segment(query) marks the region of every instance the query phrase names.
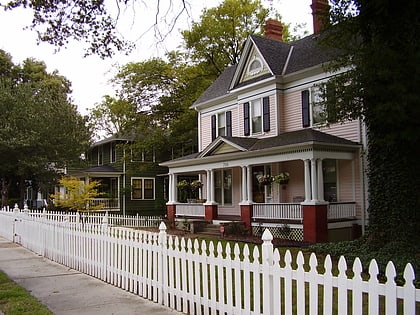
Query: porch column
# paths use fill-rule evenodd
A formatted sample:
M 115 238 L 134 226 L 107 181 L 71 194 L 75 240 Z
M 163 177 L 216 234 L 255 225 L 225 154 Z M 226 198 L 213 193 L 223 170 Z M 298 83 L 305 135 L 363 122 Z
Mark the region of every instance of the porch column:
M 176 203 L 178 198 L 177 197 L 177 182 L 178 176 L 176 174 L 172 174 L 172 188 L 171 188 L 172 190 L 173 202 Z
M 172 173 L 169 173 L 169 190 L 168 188 L 169 199 L 166 206 L 167 208 L 167 217 L 170 227 L 174 227 L 175 220 L 176 214 L 176 201 L 177 197 L 176 190 L 176 175 Z
M 247 190 L 247 166 L 243 166 L 241 167 L 242 169 L 242 202 L 240 203 L 246 203 L 247 199 L 248 201 Z
M 305 159 L 304 162 L 304 169 L 305 193 L 305 202 L 309 202 L 312 198 L 311 191 L 311 186 L 310 167 L 310 163 L 309 159 Z
M 248 203 L 252 203 L 252 166 L 248 165 L 247 168 L 247 201 Z
M 317 167 L 318 187 L 318 199 L 320 202 L 324 202 L 324 187 L 323 172 L 322 163 L 322 159 L 318 159 L 317 163 Z
M 173 198 L 173 188 L 172 190 L 173 182 L 173 174 L 171 173 L 169 173 L 168 180 L 169 178 L 168 187 L 168 203 L 173 203 L 174 199 Z
M 248 230 L 248 234 L 252 234 L 252 229 L 251 225 L 252 219 L 252 203 L 251 199 L 252 193 L 252 166 L 242 166 L 242 200 L 240 204 L 241 215 L 241 219 L 244 223 L 247 230 Z
M 211 170 L 207 170 L 207 185 L 206 189 L 207 193 L 207 200 L 204 206 L 205 206 L 205 220 L 210 221 L 211 221 L 217 217 L 217 205 L 215 201 L 214 200 L 214 171 L 212 168 Z
M 312 158 L 311 161 L 311 183 L 312 193 L 312 197 L 311 201 L 315 201 L 314 202 L 318 201 L 318 185 L 317 176 L 316 159 Z

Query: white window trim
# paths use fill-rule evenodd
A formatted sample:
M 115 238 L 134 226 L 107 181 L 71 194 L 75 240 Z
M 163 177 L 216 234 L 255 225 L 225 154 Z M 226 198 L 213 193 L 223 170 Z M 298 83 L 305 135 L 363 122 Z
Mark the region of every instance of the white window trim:
M 263 68 L 263 64 L 262 60 L 258 57 L 257 56 L 253 56 L 253 57 L 250 61 L 248 65 L 247 72 L 247 73 L 249 76 L 253 76 L 261 72 L 262 72 Z M 259 67 L 255 69 L 251 69 L 251 65 L 255 63 L 253 62 L 257 62 L 259 63 Z
M 155 200 L 156 198 L 156 185 L 155 178 L 151 177 L 132 177 L 131 180 L 131 185 L 133 188 L 133 180 L 142 180 L 142 194 L 143 198 L 133 198 L 133 194 L 131 191 L 131 200 L 137 201 L 140 200 Z M 148 199 L 144 198 L 144 188 L 145 188 L 144 184 L 144 180 L 152 180 L 153 182 L 153 197 L 152 199 Z
M 250 135 L 258 135 L 263 134 L 263 123 L 264 125 L 263 118 L 264 120 L 263 113 L 263 98 L 262 97 L 253 99 L 249 102 L 250 106 L 250 110 L 249 108 L 250 114 Z M 258 100 L 259 102 L 260 112 L 261 122 L 260 131 L 254 133 L 252 120 L 254 116 L 253 109 L 253 102 L 257 101 Z

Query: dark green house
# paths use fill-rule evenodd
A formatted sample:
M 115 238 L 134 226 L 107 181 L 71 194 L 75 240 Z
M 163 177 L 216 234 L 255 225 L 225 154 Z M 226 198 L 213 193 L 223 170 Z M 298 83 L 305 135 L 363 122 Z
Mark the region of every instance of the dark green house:
M 165 205 L 166 201 L 165 194 L 165 180 L 167 172 L 167 168 L 159 166 L 155 160 L 154 154 L 136 154 L 131 149 L 132 140 L 127 137 L 119 137 L 113 136 L 97 142 L 92 145 L 85 156 L 87 168 L 80 170 L 69 171 L 70 175 L 81 179 L 87 182 L 94 180 L 101 182 L 100 189 L 102 195 L 94 200 L 92 204 L 104 204 L 103 210 L 117 212 L 121 214 L 133 215 L 137 214 L 142 215 L 164 215 L 166 211 Z

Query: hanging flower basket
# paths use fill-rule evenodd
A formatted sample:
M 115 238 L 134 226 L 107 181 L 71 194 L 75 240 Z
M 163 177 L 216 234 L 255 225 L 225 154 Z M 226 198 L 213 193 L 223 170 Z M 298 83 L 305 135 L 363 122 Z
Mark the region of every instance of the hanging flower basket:
M 288 172 L 283 172 L 275 176 L 274 177 L 274 182 L 280 185 L 287 185 L 289 181 L 290 175 Z
M 258 174 L 257 179 L 259 183 L 259 184 L 264 185 L 271 185 L 271 184 L 273 181 L 273 177 L 270 175 L 259 175 Z

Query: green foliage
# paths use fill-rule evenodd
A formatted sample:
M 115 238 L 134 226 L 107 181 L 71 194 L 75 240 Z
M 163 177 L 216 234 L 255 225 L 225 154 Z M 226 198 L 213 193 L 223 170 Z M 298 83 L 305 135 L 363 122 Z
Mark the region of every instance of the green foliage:
M 235 0 L 226 0 L 218 6 L 214 8 L 204 9 L 200 17 L 200 21 L 192 24 L 191 30 L 186 30 L 182 32 L 185 48 L 191 50 L 191 58 L 197 62 L 204 62 L 214 73 L 219 74 L 229 65 L 237 64 L 240 58 L 246 38 L 251 34 L 262 34 L 264 24 L 269 15 L 269 10 L 264 8 L 259 0 L 254 1 L 250 0 L 241 1 Z
M 418 122 L 420 118 L 419 95 L 419 69 L 420 45 L 417 38 L 420 24 L 418 12 L 419 6 L 418 1 L 408 1 L 401 5 L 393 1 L 367 0 L 332 0 L 332 18 L 333 24 L 321 38 L 321 42 L 334 50 L 337 55 L 336 59 L 330 65 L 329 70 L 336 71 L 344 69 L 350 70 L 332 78 L 323 89 L 325 100 L 323 104 L 332 121 L 342 121 L 359 118 L 365 122 L 367 128 L 368 144 L 367 150 L 369 195 L 369 226 L 367 244 L 374 250 L 396 243 L 405 242 L 416 244 L 418 252 L 420 241 L 420 211 L 420 200 L 419 196 L 420 186 L 419 141 Z
M 0 272 L 0 310 L 4 313 L 8 315 L 48 315 L 53 313 L 50 311 L 28 292 L 23 288 L 19 286 L 12 281 L 2 272 Z
M 25 60 L 22 65 L 14 65 L 9 55 L 0 49 L 0 68 L 5 69 L 0 75 L 0 111 L 2 115 L 0 121 L 0 176 L 2 183 L 2 197 L 7 196 L 10 185 L 19 184 L 21 199 L 25 188 L 25 180 L 30 180 L 34 183 L 53 183 L 57 175 L 57 170 L 64 167 L 68 162 L 78 159 L 80 153 L 84 151 L 89 142 L 90 135 L 86 125 L 86 119 L 78 113 L 75 105 L 71 103 L 69 96 L 71 86 L 69 81 L 55 72 L 47 73 L 45 63 L 31 59 Z
M 74 211 L 92 211 L 99 210 L 103 208 L 103 204 L 95 205 L 97 206 L 91 205 L 91 201 L 102 194 L 99 191 L 100 182 L 96 181 L 90 181 L 89 183 L 85 183 L 77 178 L 68 177 L 64 177 L 58 183 L 65 188 L 65 193 L 63 194 L 59 192 L 55 194 L 51 195 L 51 197 L 54 201 L 55 206 Z
M 351 266 L 355 258 L 359 257 L 362 263 L 364 269 L 366 272 L 372 259 L 375 259 L 378 264 L 382 277 L 384 276 L 386 267 L 389 261 L 393 262 L 398 274 L 398 281 L 401 281 L 405 268 L 408 263 L 412 264 L 417 275 L 416 286 L 420 287 L 420 281 L 417 276 L 420 275 L 420 258 L 416 248 L 410 241 L 401 241 L 389 242 L 384 246 L 373 249 L 368 238 L 365 237 L 354 241 L 350 241 L 333 243 L 321 243 L 309 246 L 308 250 L 313 251 L 318 254 L 329 254 L 338 261 L 340 256 L 345 256 L 348 266 Z

